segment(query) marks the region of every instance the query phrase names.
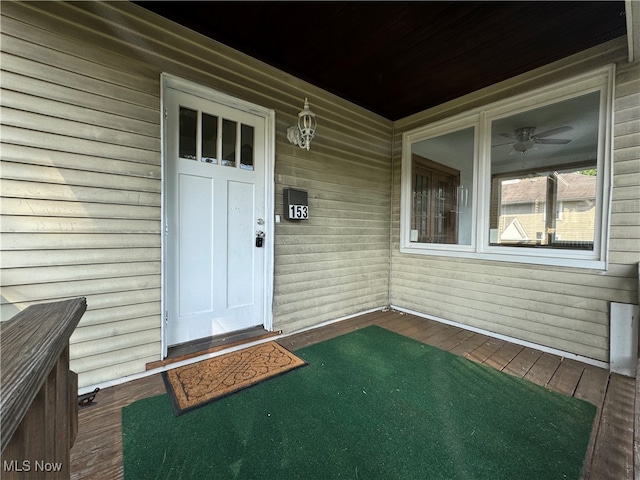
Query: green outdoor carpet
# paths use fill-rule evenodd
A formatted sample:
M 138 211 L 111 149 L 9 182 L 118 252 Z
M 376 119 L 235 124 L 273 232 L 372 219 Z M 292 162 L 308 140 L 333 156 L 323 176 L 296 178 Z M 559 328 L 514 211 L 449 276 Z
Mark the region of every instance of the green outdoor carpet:
M 538 480 L 579 478 L 596 409 L 593 405 L 543 388 L 380 328 L 372 326 L 294 352 L 310 365 L 242 391 L 176 418 L 167 395 L 140 400 L 123 409 L 123 442 L 125 479 L 276 479 L 289 480 L 330 479 L 439 479 Z

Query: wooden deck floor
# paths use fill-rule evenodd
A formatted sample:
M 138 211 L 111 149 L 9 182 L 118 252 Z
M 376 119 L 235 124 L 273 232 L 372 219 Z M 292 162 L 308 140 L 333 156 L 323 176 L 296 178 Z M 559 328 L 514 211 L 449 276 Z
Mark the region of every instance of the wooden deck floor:
M 599 407 L 588 454 L 585 460 L 585 478 L 595 480 L 634 480 L 634 438 L 635 380 L 611 374 L 602 369 L 451 326 L 395 311 L 379 311 L 279 339 L 279 343 L 292 351 L 369 325 L 375 324 L 423 342 L 557 391 L 586 400 Z M 75 480 L 83 479 L 118 480 L 123 478 L 121 427 L 121 408 L 139 399 L 165 393 L 165 387 L 159 374 L 103 390 L 97 395 L 97 405 L 80 409 L 78 436 L 71 452 L 71 478 Z

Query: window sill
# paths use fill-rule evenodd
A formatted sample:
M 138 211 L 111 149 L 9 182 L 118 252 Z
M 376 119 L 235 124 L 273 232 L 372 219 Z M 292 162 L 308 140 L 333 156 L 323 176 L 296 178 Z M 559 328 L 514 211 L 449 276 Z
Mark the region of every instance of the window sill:
M 568 256 L 566 250 L 558 251 L 541 250 L 524 252 L 520 249 L 515 252 L 498 252 L 489 250 L 481 252 L 474 251 L 470 249 L 451 248 L 451 245 L 440 245 L 436 248 L 427 247 L 423 244 L 412 244 L 400 246 L 400 254 L 424 255 L 445 257 L 462 258 L 484 261 L 516 263 L 548 266 L 577 268 L 595 270 L 602 272 L 607 270 L 607 262 L 587 256 L 583 251 L 572 251 L 573 255 Z M 558 253 L 566 254 L 560 257 Z M 502 250 L 505 247 L 496 247 Z M 550 253 L 557 253 L 551 256 Z

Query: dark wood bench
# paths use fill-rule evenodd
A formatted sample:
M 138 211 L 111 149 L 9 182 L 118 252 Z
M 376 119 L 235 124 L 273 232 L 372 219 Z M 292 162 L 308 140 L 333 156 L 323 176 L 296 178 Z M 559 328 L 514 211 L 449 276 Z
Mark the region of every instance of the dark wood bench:
M 69 370 L 69 339 L 86 310 L 86 298 L 78 298 L 65 301 L 30 306 L 9 320 L 0 324 L 0 363 L 1 395 L 0 399 L 1 441 L 0 477 L 4 479 L 70 479 L 69 452 L 77 431 L 77 375 Z

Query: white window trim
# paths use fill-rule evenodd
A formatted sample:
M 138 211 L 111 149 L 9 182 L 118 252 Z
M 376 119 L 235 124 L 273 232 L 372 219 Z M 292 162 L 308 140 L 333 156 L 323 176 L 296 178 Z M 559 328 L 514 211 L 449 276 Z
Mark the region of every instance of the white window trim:
M 579 76 L 456 115 L 403 133 L 401 178 L 400 253 L 431 255 L 554 266 L 561 266 L 604 270 L 608 269 L 608 247 L 609 239 L 613 160 L 613 145 L 612 138 L 615 65 L 609 65 Z M 596 202 L 599 206 L 594 237 L 594 249 L 590 251 L 523 248 L 512 249 L 489 245 L 489 226 L 488 217 L 490 209 L 491 159 L 490 131 L 492 121 L 513 114 L 589 93 L 600 90 L 600 130 L 597 159 L 597 195 Z M 433 244 L 410 242 L 411 188 L 411 144 L 423 140 L 468 127 L 475 127 L 474 153 L 473 212 L 471 245 Z
M 479 164 L 478 157 L 480 115 L 476 114 L 462 114 L 432 125 L 427 129 L 421 128 L 403 133 L 403 147 L 401 205 L 401 225 L 400 236 L 401 252 L 408 253 L 418 253 L 445 252 L 442 254 L 453 255 L 460 252 L 470 254 L 475 251 L 477 226 L 477 213 L 474 208 L 472 219 L 471 245 L 442 244 L 423 244 L 409 241 L 410 231 L 410 218 L 412 194 L 412 177 L 411 144 L 431 138 L 468 128 L 474 128 L 475 132 L 474 139 L 474 146 L 472 198 L 472 205 L 477 205 L 478 179 L 478 168 Z M 425 245 L 426 247 L 431 252 L 425 252 Z

